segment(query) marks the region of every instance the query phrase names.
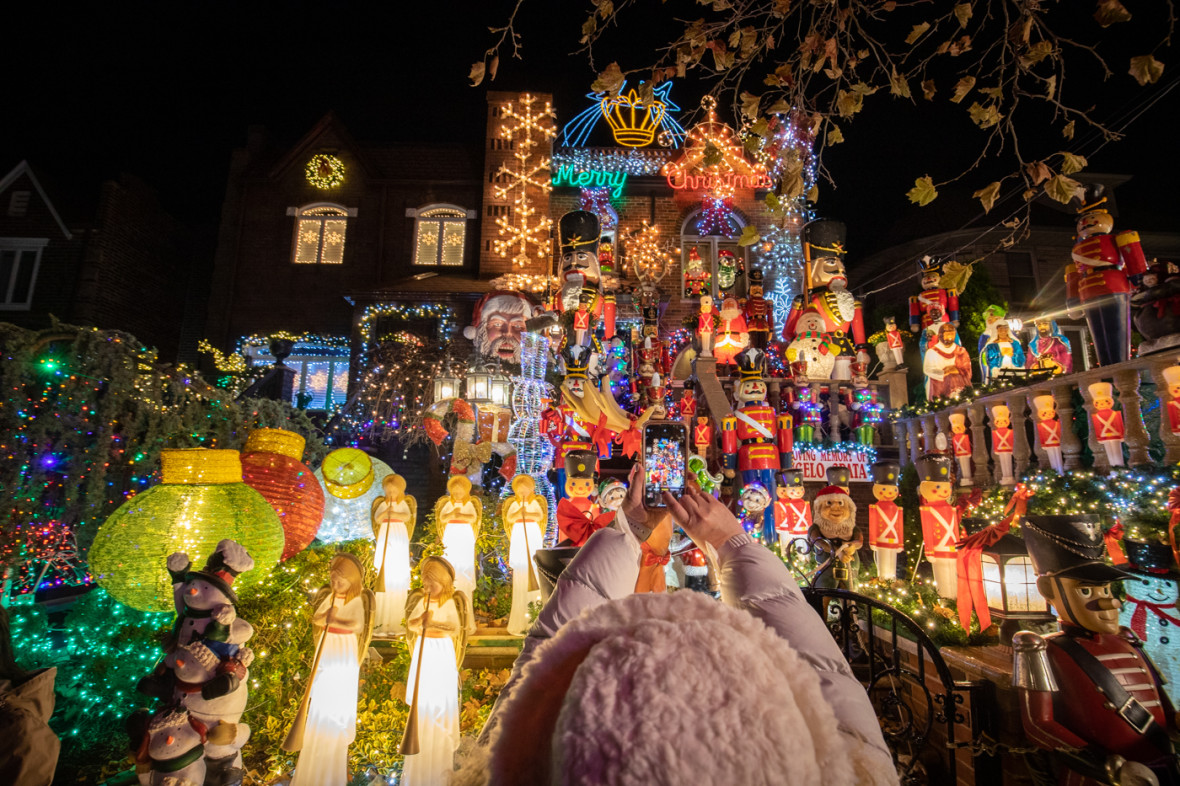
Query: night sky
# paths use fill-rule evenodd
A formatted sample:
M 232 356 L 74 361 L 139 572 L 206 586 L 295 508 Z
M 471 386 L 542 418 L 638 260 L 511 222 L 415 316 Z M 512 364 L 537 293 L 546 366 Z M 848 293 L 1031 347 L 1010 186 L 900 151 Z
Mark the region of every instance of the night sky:
M 478 143 L 483 134 L 486 85 L 472 89 L 465 78 L 471 64 L 492 41 L 487 28 L 504 20 L 512 2 L 283 3 L 91 4 L 67 11 L 47 5 L 6 10 L 6 60 L 9 64 L 3 100 L 5 120 L 0 126 L 0 169 L 28 158 L 64 214 L 77 220 L 89 215 L 102 180 L 129 171 L 158 189 L 166 208 L 208 236 L 216 228 L 230 151 L 244 142 L 247 125 L 264 124 L 277 141 L 295 142 L 327 111 L 335 110 L 356 139 L 374 142 L 435 140 Z M 849 222 L 853 248 L 869 252 L 891 236 L 890 228 L 911 211 L 903 195 L 918 175 L 948 176 L 969 161 L 980 135 L 959 107 L 895 101 L 878 94 L 845 133 L 849 141 L 825 153 L 825 162 L 836 183 L 821 183 L 820 213 Z M 1175 184 L 1179 175 L 1173 127 L 1180 110 L 1175 71 L 1166 70 L 1162 83 L 1142 90 L 1124 73 L 1126 58 L 1117 49 L 1110 82 L 1090 89 L 1104 119 L 1119 118 L 1155 94 L 1167 94 L 1128 128 L 1128 138 L 1091 157 L 1091 170 L 1133 174 L 1135 179 L 1119 190 L 1124 228 L 1176 229 Z M 581 110 L 594 73 L 583 55 L 571 56 L 584 12 L 580 3 L 531 0 L 524 11 L 524 62 L 504 56 L 493 89 L 530 89 L 554 93 L 561 122 Z M 596 65 L 619 59 L 624 68 L 644 63 L 634 30 L 626 30 Z M 699 85 L 677 83 L 672 94 L 686 110 L 698 105 Z M 1058 139 L 1029 139 L 1028 148 L 1062 149 Z M 1080 133 L 1073 149 L 1086 155 L 1094 149 Z M 657 16 L 635 22 L 635 28 L 659 27 Z M 964 186 L 969 192 L 989 181 L 981 174 Z M 1087 82 L 1084 69 L 1070 76 L 1079 87 Z M 1119 31 L 1134 50 L 1137 32 Z M 1155 54 L 1172 69 L 1167 49 Z M 665 8 L 691 7 L 671 1 Z

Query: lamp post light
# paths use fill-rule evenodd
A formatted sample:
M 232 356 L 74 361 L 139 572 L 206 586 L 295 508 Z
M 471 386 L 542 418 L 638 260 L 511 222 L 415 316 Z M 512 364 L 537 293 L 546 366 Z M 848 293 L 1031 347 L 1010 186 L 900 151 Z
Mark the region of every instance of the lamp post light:
M 457 397 L 460 389 L 460 380 L 455 377 L 448 364 L 442 374 L 433 381 L 433 401 L 438 402 Z
M 1010 643 L 1014 634 L 1027 622 L 1049 622 L 1055 619 L 1046 602 L 1037 589 L 1036 583 L 1037 577 L 1023 539 L 1010 534 L 1006 534 L 994 544 L 982 550 L 981 559 L 982 580 L 988 607 L 994 618 L 1000 621 L 1000 643 Z

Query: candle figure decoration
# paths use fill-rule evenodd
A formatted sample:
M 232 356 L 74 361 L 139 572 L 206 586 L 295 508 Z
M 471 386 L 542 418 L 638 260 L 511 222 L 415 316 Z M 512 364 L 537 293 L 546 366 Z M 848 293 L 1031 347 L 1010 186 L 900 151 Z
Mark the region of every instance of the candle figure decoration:
M 1113 388 L 1110 383 L 1096 382 L 1088 386 L 1094 410 L 1091 416 L 1091 424 L 1097 440 L 1104 447 L 1109 465 L 1113 468 L 1124 466 L 1122 449 L 1125 432 L 1122 412 L 1114 409 Z
M 339 552 L 331 559 L 328 585 L 321 587 L 312 597 L 314 639 L 317 643 L 311 669 L 311 676 L 295 720 L 282 746 L 285 751 L 299 753 L 291 786 L 343 786 L 347 781 L 348 748 L 355 739 L 360 663 L 367 652 L 372 631 L 375 597 L 364 585 L 364 569 L 358 558 L 346 552 Z
M 967 486 L 973 485 L 972 439 L 966 421 L 966 415 L 960 412 L 955 412 L 948 415 L 952 433 L 951 440 L 952 451 L 959 467 L 959 477 L 960 485 Z
M 1050 465 L 1058 475 L 1064 475 L 1064 464 L 1061 444 L 1062 434 L 1062 424 L 1057 415 L 1056 408 L 1056 403 L 1053 396 L 1045 394 L 1034 397 L 1033 404 L 1036 411 L 1037 423 L 1037 438 L 1039 443 L 1048 456 Z
M 816 565 L 813 585 L 817 587 L 855 590 L 860 564 L 857 552 L 863 543 L 863 537 L 856 523 L 856 506 L 848 493 L 838 486 L 827 486 L 819 491 L 812 503 L 813 524 L 809 531 L 809 538 Z
M 407 603 L 406 618 L 407 641 L 412 654 L 406 694 L 411 700 L 411 722 L 415 726 L 417 746 L 408 747 L 403 741 L 405 760 L 401 783 L 407 786 L 432 786 L 449 783 L 454 754 L 459 742 L 459 675 L 468 637 L 475 632 L 470 597 L 455 586 L 456 572 L 447 560 L 429 555 L 418 564 L 423 588 L 412 593 Z
M 456 587 L 470 597 L 476 585 L 476 559 L 475 546 L 482 520 L 482 501 L 471 493 L 471 483 L 465 476 L 455 475 L 447 483 L 447 495 L 438 499 L 435 506 L 435 523 L 443 549 L 443 555 L 454 570 Z
M 1011 426 L 1011 418 L 1009 406 L 1004 405 L 996 405 L 991 408 L 992 422 L 992 451 L 993 457 L 1001 467 L 1001 485 L 1014 485 L 1016 481 L 1014 475 L 1014 432 Z
M 1028 516 L 1020 526 L 1037 578 L 1037 587 L 1059 618 L 1061 631 L 1044 637 L 1024 630 L 1013 636 L 1013 684 L 1018 690 L 1024 732 L 1034 745 L 1051 752 L 1059 784 L 1135 783 L 1174 783 L 1175 759 L 1168 735 L 1176 731 L 1175 710 L 1156 671 L 1133 632 L 1119 626 L 1119 601 L 1113 596 L 1112 584 L 1127 577 L 1124 571 L 1104 563 L 1104 540 L 1098 515 Z
M 514 635 L 525 635 L 528 626 L 527 609 L 529 603 L 541 599 L 540 589 L 534 572 L 533 557 L 536 550 L 543 547 L 542 533 L 548 520 L 548 504 L 545 498 L 535 493 L 535 481 L 530 475 L 518 475 L 511 481 L 512 495 L 506 498 L 501 506 L 500 513 L 504 528 L 509 535 L 509 565 L 512 571 L 512 603 L 508 620 L 508 632 Z
M 1170 398 L 1167 404 L 1167 413 L 1169 428 L 1173 436 L 1180 436 L 1180 366 L 1171 366 L 1166 368 L 1162 372 Z
M 398 474 L 392 472 L 382 480 L 383 496 L 376 498 L 372 506 L 372 518 L 376 544 L 374 554 L 374 569 L 378 575 L 375 583 L 376 605 L 374 629 L 386 635 L 399 634 L 411 578 L 409 542 L 417 521 L 417 503 L 414 496 L 405 494 L 406 480 Z
M 920 513 L 923 535 L 924 551 L 932 566 L 936 591 L 943 598 L 956 599 L 958 586 L 956 545 L 960 538 L 960 511 L 950 503 L 953 492 L 953 465 L 950 457 L 940 454 L 928 454 L 919 458 L 916 464 L 919 480 Z
M 904 511 L 897 505 L 896 500 L 900 493 L 900 464 L 889 461 L 881 461 L 873 464 L 871 468 L 873 485 L 872 490 L 876 502 L 869 507 L 869 543 L 873 552 L 879 578 L 890 580 L 897 578 L 897 554 L 904 549 Z
M 776 488 L 775 519 L 780 541 L 785 554 L 788 543 L 797 538 L 806 537 L 813 523 L 811 508 L 805 497 L 803 473 L 802 469 L 785 469 L 780 474 L 780 482 Z

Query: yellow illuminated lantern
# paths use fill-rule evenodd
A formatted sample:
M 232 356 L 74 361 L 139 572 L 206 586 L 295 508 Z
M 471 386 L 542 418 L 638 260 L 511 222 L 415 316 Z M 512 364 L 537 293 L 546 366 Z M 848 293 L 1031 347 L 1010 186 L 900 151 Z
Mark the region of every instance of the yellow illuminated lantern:
M 326 492 L 323 519 L 316 537 L 321 542 L 330 543 L 374 537 L 370 516 L 374 501 L 383 494 L 382 485 L 384 477 L 392 473 L 392 469 L 383 462 L 370 456 L 360 449 L 348 447 L 335 450 L 328 454 L 315 474 Z
M 238 450 L 183 449 L 161 452 L 162 483 L 129 499 L 101 525 L 89 553 L 90 568 L 98 583 L 120 602 L 142 611 L 161 612 L 174 610 L 172 580 L 167 569 L 167 557 L 174 552 L 185 552 L 195 564 L 203 564 L 221 539 L 239 542 L 255 561 L 255 568 L 241 575 L 234 588 L 247 587 L 261 580 L 278 561 L 284 546 L 283 529 L 277 514 L 259 493 L 242 482 L 242 465 Z
M 310 468 L 301 462 L 306 441 L 300 434 L 282 429 L 257 429 L 249 433 L 241 458 L 244 482 L 263 496 L 279 516 L 285 535 L 285 542 L 281 559 L 285 560 L 306 548 L 314 539 L 322 521 L 325 503 L 323 489 Z

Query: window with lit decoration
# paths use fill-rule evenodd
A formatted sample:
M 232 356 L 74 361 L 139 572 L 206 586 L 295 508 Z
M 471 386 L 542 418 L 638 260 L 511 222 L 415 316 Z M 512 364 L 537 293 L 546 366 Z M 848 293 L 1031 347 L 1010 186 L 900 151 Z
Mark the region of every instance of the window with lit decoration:
M 417 266 L 461 267 L 464 263 L 464 252 L 466 240 L 466 223 L 470 215 L 468 210 L 452 206 L 433 206 L 406 212 L 416 220 L 413 264 Z
M 350 369 L 350 351 L 347 338 L 341 337 L 328 340 L 295 342 L 291 355 L 284 360 L 284 364 L 296 372 L 291 404 L 299 406 L 301 397 L 306 401 L 305 408 L 309 410 L 333 410 L 343 405 L 347 399 Z M 270 367 L 274 362 L 266 344 L 243 339 L 241 353 L 247 357 L 253 366 Z
M 318 203 L 300 208 L 288 208 L 288 214 L 296 216 L 293 262 L 297 264 L 342 264 L 348 219 L 356 215 L 356 209 L 349 209 L 339 205 L 324 203 Z
M 32 299 L 38 273 L 42 249 L 48 240 L 0 238 L 0 310 L 28 310 L 31 306 Z
M 703 209 L 690 214 L 682 225 L 681 236 L 681 292 L 683 300 L 694 300 L 701 295 L 708 294 L 718 299 L 728 295 L 743 297 L 746 291 L 745 271 L 748 264 L 747 250 L 738 244 L 737 239 L 746 223 L 736 212 L 728 211 L 722 216 L 711 216 Z

